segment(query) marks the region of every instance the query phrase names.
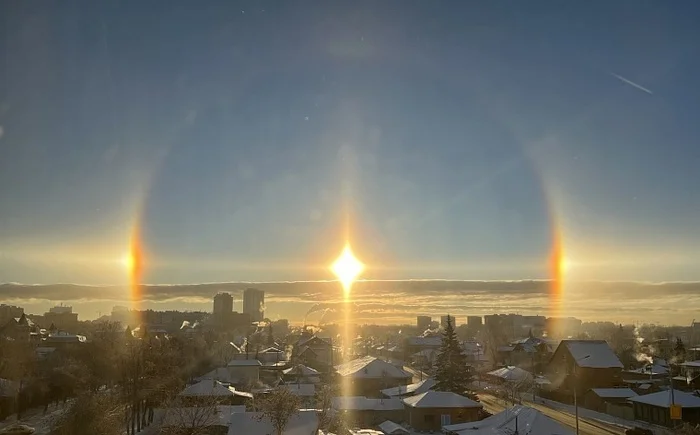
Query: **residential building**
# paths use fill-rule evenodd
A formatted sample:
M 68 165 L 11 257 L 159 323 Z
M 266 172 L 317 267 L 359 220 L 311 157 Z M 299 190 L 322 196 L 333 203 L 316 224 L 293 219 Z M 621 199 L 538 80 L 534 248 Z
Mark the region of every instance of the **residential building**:
M 38 340 L 40 339 L 38 326 L 23 313 L 17 318 L 11 318 L 8 322 L 3 325 L 0 325 L 0 337 L 8 338 L 17 341 L 23 341 Z
M 440 431 L 442 426 L 476 421 L 480 419 L 483 405 L 468 398 L 451 392 L 429 391 L 421 394 L 403 399 L 403 402 L 406 406 L 409 425 L 419 431 Z
M 468 316 L 467 319 L 467 325 L 471 328 L 480 328 L 482 325 L 482 316 Z
M 397 397 L 403 398 L 423 393 L 429 391 L 435 387 L 436 381 L 432 378 L 427 378 L 414 384 L 412 384 L 385 389 L 380 392 L 387 398 Z
M 448 317 L 453 327 L 457 326 L 455 316 L 445 315 L 440 317 L 440 325 L 443 329 L 444 328 L 446 327 L 448 322 Z
M 581 332 L 582 322 L 581 320 L 573 317 L 550 317 L 546 319 L 546 324 L 545 328 L 547 332 L 548 337 L 556 338 L 557 337 L 562 338 L 571 337 Z
M 260 378 L 260 369 L 262 365 L 257 359 L 232 359 L 227 365 L 230 374 L 230 378 L 233 384 L 241 385 L 258 382 Z
M 421 316 L 417 316 L 417 328 L 419 332 L 424 331 L 430 328 L 430 325 L 433 319 L 429 316 L 419 315 Z
M 582 402 L 584 407 L 600 412 L 606 413 L 607 409 L 607 404 L 623 405 L 628 406 L 628 399 L 637 396 L 636 392 L 629 388 L 595 388 L 585 392 L 582 396 Z
M 201 404 L 209 405 L 214 401 L 218 404 L 223 405 L 243 405 L 253 398 L 252 394 L 246 392 L 238 391 L 234 388 L 229 386 L 225 386 L 221 383 L 212 379 L 205 379 L 185 388 L 179 395 L 186 406 L 197 406 Z
M 580 394 L 593 388 L 611 388 L 623 385 L 621 373 L 623 365 L 605 340 L 563 340 L 558 346 L 545 370 L 547 378 L 551 381 L 551 388 L 556 390 L 557 400 L 569 400 L 573 395 L 574 386 Z
M 388 388 L 408 385 L 411 383 L 413 376 L 401 367 L 371 356 L 366 356 L 337 366 L 336 370 L 339 376 L 349 380 L 348 384 L 351 388 L 350 394 L 343 392 L 347 395 L 355 396 L 378 397 L 382 397 L 381 391 Z
M 700 397 L 694 395 L 686 392 L 678 391 L 663 390 L 656 393 L 632 397 L 628 399 L 633 405 L 634 415 L 634 419 L 643 421 L 654 424 L 670 427 L 675 422 L 670 419 L 670 408 L 672 403 L 681 406 L 681 420 L 694 426 L 700 423 Z
M 341 396 L 332 399 L 332 408 L 338 412 L 342 413 L 344 419 L 350 427 L 374 427 L 387 420 L 402 422 L 406 420 L 406 413 L 404 404 L 400 398 L 369 398 L 362 396 Z
M 253 288 L 247 288 L 243 294 L 243 313 L 249 314 L 252 322 L 261 322 L 264 318 L 264 291 Z
M 24 314 L 24 310 L 23 308 L 11 305 L 7 305 L 3 303 L 4 304 L 0 304 L 0 327 L 4 326 L 7 323 L 12 319 L 20 318 Z
M 294 347 L 293 358 L 299 362 L 309 366 L 321 372 L 325 373 L 331 370 L 334 364 L 334 350 L 330 338 L 322 338 L 308 332 L 304 332 Z
M 232 413 L 229 422 L 228 435 L 267 435 L 277 433 L 269 419 L 265 418 L 261 418 L 261 413 L 257 412 L 245 412 L 241 413 Z M 318 426 L 318 415 L 316 410 L 301 410 L 291 416 L 284 429 L 283 435 L 306 435 L 316 433 Z
M 225 316 L 233 311 L 233 297 L 228 293 L 218 293 L 213 299 L 213 312 L 214 316 Z
M 320 379 L 321 373 L 314 369 L 302 364 L 298 364 L 283 370 L 283 378 L 286 382 L 291 383 L 298 382 L 296 383 L 316 384 L 320 383 Z
M 442 428 L 444 432 L 453 435 L 510 435 L 518 433 L 543 434 L 574 435 L 574 431 L 570 428 L 561 424 L 557 421 L 535 409 L 524 406 L 515 406 L 479 421 L 445 426 Z

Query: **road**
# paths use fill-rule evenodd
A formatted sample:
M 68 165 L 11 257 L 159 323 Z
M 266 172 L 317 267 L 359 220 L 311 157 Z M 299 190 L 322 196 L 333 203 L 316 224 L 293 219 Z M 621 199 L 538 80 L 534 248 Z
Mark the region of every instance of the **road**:
M 624 435 L 624 429 L 599 422 L 579 418 L 579 427 L 581 435 L 608 435 L 613 434 L 620 435 Z M 528 406 L 534 408 L 558 422 L 575 430 L 575 416 L 566 412 L 553 409 L 542 405 L 529 402 L 522 402 Z M 487 394 L 479 394 L 480 401 L 484 406 L 485 410 L 493 414 L 503 411 L 505 408 L 503 400 Z

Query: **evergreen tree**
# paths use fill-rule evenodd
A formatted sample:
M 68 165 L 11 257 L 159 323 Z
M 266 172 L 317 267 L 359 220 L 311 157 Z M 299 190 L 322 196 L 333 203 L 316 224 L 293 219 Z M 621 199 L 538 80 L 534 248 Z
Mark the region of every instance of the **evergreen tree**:
M 676 341 L 676 344 L 674 348 L 674 353 L 676 361 L 677 362 L 684 362 L 685 360 L 685 356 L 686 352 L 684 343 L 680 337 L 678 337 Z
M 435 389 L 439 391 L 447 391 L 459 394 L 463 394 L 469 389 L 469 385 L 472 379 L 467 362 L 466 356 L 463 352 L 455 332 L 451 316 L 448 315 L 447 322 L 443 334 L 440 352 L 436 359 L 436 371 L 435 375 L 436 385 Z
M 273 323 L 269 323 L 268 326 L 268 332 L 267 343 L 270 347 L 271 346 L 275 344 L 274 340 L 272 324 Z

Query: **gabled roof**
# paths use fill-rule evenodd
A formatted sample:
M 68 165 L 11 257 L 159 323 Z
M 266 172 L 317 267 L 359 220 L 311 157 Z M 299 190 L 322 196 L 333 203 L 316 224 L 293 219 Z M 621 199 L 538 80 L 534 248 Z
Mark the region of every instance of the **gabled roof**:
M 403 403 L 414 408 L 480 408 L 484 406 L 468 398 L 451 392 L 433 391 L 429 391 L 421 394 L 403 399 Z
M 184 389 L 180 394 L 180 396 L 202 396 L 207 397 L 211 396 L 224 397 L 235 396 L 235 390 L 230 387 L 226 387 L 217 381 L 209 379 L 203 380 Z
M 378 425 L 379 429 L 386 435 L 393 435 L 410 434 L 409 431 L 398 424 L 389 420 L 387 420 L 382 423 Z
M 564 340 L 559 344 L 566 347 L 578 366 L 588 368 L 623 368 L 623 365 L 609 346 L 607 342 L 603 340 Z
M 345 377 L 368 379 L 373 378 L 397 378 L 404 379 L 413 377 L 408 372 L 387 362 L 371 356 L 366 356 L 340 365 L 336 367 L 338 374 Z
M 444 426 L 442 430 L 450 434 L 465 435 L 510 435 L 515 433 L 516 425 L 519 433 L 523 435 L 529 434 L 534 435 L 556 434 L 557 435 L 573 435 L 574 431 L 547 416 L 535 409 L 524 406 L 516 406 L 479 421 Z
M 398 398 L 378 399 L 361 396 L 341 396 L 332 398 L 332 407 L 337 410 L 373 410 L 377 411 L 384 410 L 403 410 L 404 406 L 402 400 Z
M 199 381 L 206 380 L 213 380 L 230 383 L 235 380 L 231 375 L 230 371 L 226 367 L 221 367 L 213 370 L 195 379 Z
M 700 360 L 695 360 L 697 361 L 691 361 L 685 362 L 679 365 L 686 367 L 700 368 Z
M 532 379 L 532 374 L 525 370 L 518 367 L 511 366 L 507 366 L 487 373 L 488 375 L 500 378 L 502 380 L 510 382 L 518 382 L 527 381 Z
M 418 336 L 416 337 L 409 337 L 406 343 L 410 346 L 438 347 L 442 345 L 442 336 L 434 336 L 426 337 Z
M 428 378 L 424 380 L 417 383 L 414 383 L 409 385 L 390 388 L 385 389 L 381 391 L 384 396 L 389 397 L 396 397 L 400 396 L 420 394 L 430 390 L 436 385 L 436 381 L 432 378 Z
M 671 400 L 671 390 L 665 390 L 655 393 L 629 398 L 629 401 L 639 403 L 651 405 L 666 408 L 670 408 Z M 700 397 L 691 394 L 676 390 L 674 390 L 673 395 L 674 401 L 672 402 L 685 408 L 700 408 Z
M 320 376 L 320 372 L 314 369 L 302 364 L 298 364 L 284 370 L 283 369 L 283 374 L 288 375 L 297 375 L 301 376 L 306 377 Z
M 288 390 L 295 395 L 302 397 L 313 397 L 315 394 L 315 384 L 305 384 L 307 383 L 301 384 L 291 383 L 289 384 L 281 385 L 280 387 Z
M 637 396 L 637 394 L 632 389 L 628 388 L 595 388 L 590 391 L 601 398 L 627 398 Z

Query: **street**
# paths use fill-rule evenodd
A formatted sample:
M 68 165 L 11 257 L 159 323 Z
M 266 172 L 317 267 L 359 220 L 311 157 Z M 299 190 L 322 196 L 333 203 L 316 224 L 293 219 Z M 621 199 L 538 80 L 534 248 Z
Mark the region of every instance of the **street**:
M 579 424 L 580 434 L 585 435 L 607 435 L 611 434 L 624 435 L 624 429 L 595 421 L 590 421 L 579 417 Z M 575 430 L 575 416 L 566 412 L 555 410 L 539 404 L 523 401 L 524 405 L 534 408 L 551 418 Z M 503 400 L 487 394 L 479 394 L 480 401 L 484 405 L 484 409 L 493 414 L 503 411 L 506 407 Z

